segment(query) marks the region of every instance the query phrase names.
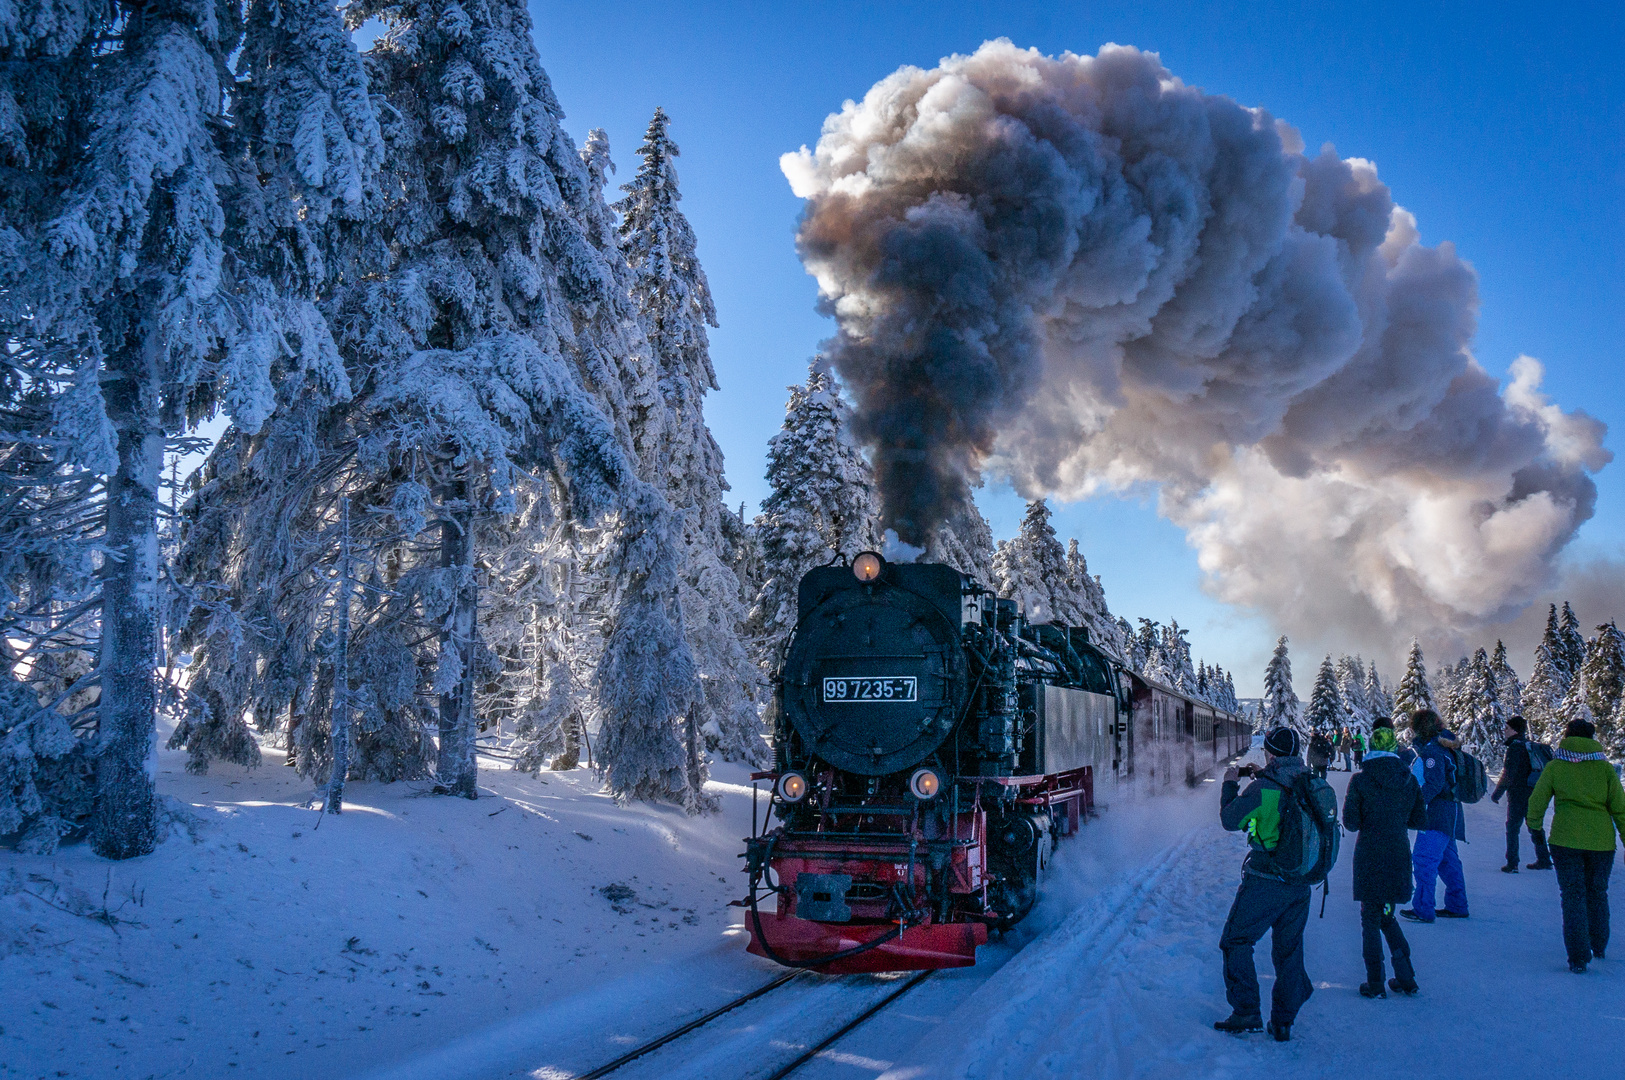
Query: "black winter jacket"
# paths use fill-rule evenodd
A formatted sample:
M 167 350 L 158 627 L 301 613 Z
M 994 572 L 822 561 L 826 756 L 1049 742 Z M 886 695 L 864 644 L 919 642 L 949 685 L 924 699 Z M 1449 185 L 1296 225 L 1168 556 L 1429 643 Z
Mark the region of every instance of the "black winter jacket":
M 1532 788 L 1530 777 L 1532 765 L 1525 737 L 1520 735 L 1507 740 L 1503 767 L 1498 781 L 1492 794 L 1492 801 L 1498 801 L 1503 794 L 1510 794 L 1516 803 L 1521 798 L 1526 799 Z
M 1353 866 L 1353 897 L 1360 902 L 1397 903 L 1411 899 L 1413 884 L 1411 852 L 1407 830 L 1427 828 L 1427 809 L 1419 784 L 1398 757 L 1384 752 L 1368 753 L 1360 771 L 1351 777 L 1344 804 L 1343 821 L 1346 829 L 1358 833 Z

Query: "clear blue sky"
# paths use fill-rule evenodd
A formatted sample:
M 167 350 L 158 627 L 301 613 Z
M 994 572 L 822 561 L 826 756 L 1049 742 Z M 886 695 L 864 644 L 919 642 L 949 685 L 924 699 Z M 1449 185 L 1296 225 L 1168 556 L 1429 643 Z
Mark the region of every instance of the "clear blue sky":
M 778 155 L 816 141 L 824 117 L 903 64 L 925 66 L 999 36 L 1049 52 L 1093 53 L 1107 41 L 1153 50 L 1185 82 L 1269 111 L 1300 129 L 1310 149 L 1331 141 L 1342 155 L 1372 159 L 1400 203 L 1416 214 L 1426 244 L 1450 239 L 1479 272 L 1482 306 L 1476 356 L 1498 375 L 1521 352 L 1547 363 L 1547 388 L 1564 407 L 1582 406 L 1608 423 L 1616 453 L 1625 418 L 1625 73 L 1625 4 L 1348 4 L 1308 5 L 951 3 L 738 4 L 597 2 L 532 6 L 539 49 L 578 143 L 593 126 L 607 129 L 623 183 L 636 167 L 634 151 L 656 105 L 671 114 L 687 213 L 694 225 L 722 324 L 711 339 L 722 391 L 710 399 L 707 417 L 725 453 L 734 497 L 752 513 L 764 493 L 764 445 L 781 423 L 785 385 L 803 378 L 806 360 L 834 327 L 814 311 L 816 288 L 795 257 L 792 240 L 799 205 L 777 168 Z M 1274 633 L 1261 618 L 1217 604 L 1202 593 L 1194 554 L 1148 501 L 1106 499 L 1056 507 L 1057 530 L 1079 537 L 1115 611 L 1189 624 L 1196 653 L 1235 669 L 1240 691 L 1255 694 Z M 1575 554 L 1618 554 L 1625 517 L 1625 461 L 1603 470 L 1597 517 L 1582 530 Z M 1000 537 L 1014 533 L 1022 505 L 1012 492 L 990 489 L 979 499 Z M 1312 657 L 1298 658 L 1300 693 L 1313 675 Z

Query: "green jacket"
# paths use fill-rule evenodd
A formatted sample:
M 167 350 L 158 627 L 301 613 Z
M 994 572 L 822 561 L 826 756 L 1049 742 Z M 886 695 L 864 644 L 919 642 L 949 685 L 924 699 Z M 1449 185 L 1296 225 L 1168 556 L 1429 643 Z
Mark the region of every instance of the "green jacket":
M 1529 799 L 1527 822 L 1532 831 L 1542 828 L 1548 804 L 1555 798 L 1557 804 L 1548 838 L 1552 845 L 1590 851 L 1612 851 L 1615 847 L 1615 831 L 1625 838 L 1625 793 L 1619 775 L 1605 757 L 1600 744 L 1592 739 L 1569 737 L 1562 740 L 1552 760 L 1542 769 L 1540 778 Z
M 1282 826 L 1280 808 L 1282 792 L 1293 784 L 1297 776 L 1307 771 L 1301 757 L 1278 757 L 1258 774 L 1245 790 L 1241 790 L 1237 781 L 1225 780 L 1221 788 L 1221 824 L 1227 831 L 1245 831 L 1251 850 L 1244 865 L 1244 873 L 1273 878 L 1280 876 L 1271 856 L 1279 843 Z

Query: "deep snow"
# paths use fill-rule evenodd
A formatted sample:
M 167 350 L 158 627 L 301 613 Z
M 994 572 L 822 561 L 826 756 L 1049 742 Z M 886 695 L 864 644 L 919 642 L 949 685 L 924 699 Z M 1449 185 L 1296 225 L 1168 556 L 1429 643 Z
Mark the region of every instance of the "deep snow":
M 178 755 L 163 756 L 162 788 L 198 815 L 195 843 L 182 832 L 147 858 L 109 865 L 77 846 L 48 859 L 5 855 L 0 882 L 0 1076 L 378 1077 L 393 1080 L 522 1077 L 563 1080 L 774 977 L 779 969 L 744 953 L 738 910 L 725 905 L 742 891 L 738 839 L 749 830 L 750 794 L 739 769 L 719 768 L 720 815 L 695 820 L 670 807 L 615 807 L 585 770 L 535 779 L 494 768 L 482 770 L 479 802 L 415 796 L 411 786 L 352 785 L 346 815 L 323 820 L 298 805 L 310 791 L 270 752 L 259 771 L 220 767 L 210 777 L 186 777 Z M 1500 875 L 1502 807 L 1468 807 L 1470 921 L 1407 927 L 1424 991 L 1417 999 L 1361 1000 L 1357 907 L 1348 897 L 1351 846 L 1335 874 L 1324 920 L 1311 918 L 1306 952 L 1315 989 L 1289 1045 L 1216 1034 L 1208 1025 L 1225 1013 L 1216 942 L 1243 858 L 1243 840 L 1216 827 L 1216 784 L 1149 800 L 1118 799 L 1077 840 L 1063 846 L 1039 910 L 1006 941 L 984 948 L 979 966 L 933 979 L 806 1067 L 806 1080 L 1239 1076 L 1282 1067 L 1304 1077 L 1618 1075 L 1625 1032 L 1625 960 L 1599 961 L 1584 978 L 1566 972 L 1552 874 Z M 890 988 L 885 980 L 812 977 L 627 1070 L 628 1078 L 759 1076 Z M 115 926 L 50 906 L 99 911 L 105 887 Z M 1270 975 L 1267 941 L 1259 950 L 1266 997 Z

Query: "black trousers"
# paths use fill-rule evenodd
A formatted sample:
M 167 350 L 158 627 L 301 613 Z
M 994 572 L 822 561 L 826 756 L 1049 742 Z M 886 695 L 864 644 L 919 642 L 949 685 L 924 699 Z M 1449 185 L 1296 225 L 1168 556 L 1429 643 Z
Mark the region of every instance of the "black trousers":
M 1271 1016 L 1272 1022 L 1290 1024 L 1314 990 L 1305 969 L 1303 937 L 1309 914 L 1311 888 L 1304 885 L 1292 885 L 1248 874 L 1244 876 L 1223 929 L 1220 944 L 1224 960 L 1224 976 L 1228 1003 L 1236 1013 L 1246 1016 L 1261 1016 L 1261 999 L 1254 959 L 1254 946 L 1267 932 L 1272 934 L 1271 953 L 1275 973 Z
M 1520 860 L 1520 833 L 1526 824 L 1529 790 L 1518 792 L 1507 792 L 1506 857 L 1508 865 L 1516 866 Z M 1544 830 L 1529 829 L 1535 850 L 1536 862 L 1547 863 L 1551 861 Z
M 1403 981 L 1415 982 L 1415 973 L 1410 958 L 1409 944 L 1394 914 L 1394 905 L 1362 900 L 1360 908 L 1362 953 L 1367 971 L 1367 981 L 1379 987 L 1384 986 L 1384 964 L 1383 941 L 1386 938 L 1396 977 Z
M 1584 964 L 1607 948 L 1610 930 L 1610 916 L 1607 889 L 1615 855 L 1614 851 L 1592 851 L 1552 845 L 1550 849 L 1561 894 L 1564 941 L 1570 964 Z

